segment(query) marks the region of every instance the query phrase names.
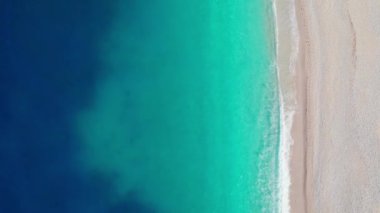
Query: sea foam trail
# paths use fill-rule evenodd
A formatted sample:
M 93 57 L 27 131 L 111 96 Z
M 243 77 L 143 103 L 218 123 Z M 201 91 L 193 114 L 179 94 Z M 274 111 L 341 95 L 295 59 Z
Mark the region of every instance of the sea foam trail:
M 296 17 L 295 4 L 294 0 L 290 0 L 288 3 L 287 13 L 285 19 L 290 21 L 281 23 L 290 23 L 291 47 L 289 59 L 289 70 L 280 70 L 279 65 L 279 56 L 278 58 L 279 50 L 279 29 L 277 0 L 273 0 L 272 4 L 275 24 L 276 48 L 276 65 L 277 71 L 280 107 L 280 120 L 281 124 L 280 131 L 279 164 L 279 182 L 278 180 L 279 188 L 279 212 L 284 213 L 290 213 L 290 187 L 291 183 L 290 168 L 289 169 L 291 147 L 293 143 L 291 132 L 295 110 L 294 111 L 295 97 L 292 95 L 293 91 L 285 90 L 282 84 L 280 72 L 283 72 L 282 75 L 294 75 L 295 71 L 295 66 L 298 54 L 298 40 L 299 42 L 298 27 Z
M 284 143 L 287 143 L 285 134 L 286 126 L 286 121 L 284 115 L 284 103 L 283 96 L 280 83 L 280 79 L 278 62 L 279 44 L 279 40 L 278 36 L 279 36 L 278 24 L 277 7 L 275 0 L 272 2 L 274 18 L 275 25 L 276 51 L 276 64 L 278 84 L 280 104 L 280 120 L 281 124 L 280 131 L 279 164 L 279 182 L 278 180 L 279 186 L 279 212 L 288 213 L 290 209 L 289 202 L 289 190 L 290 184 L 289 163 L 289 145 Z

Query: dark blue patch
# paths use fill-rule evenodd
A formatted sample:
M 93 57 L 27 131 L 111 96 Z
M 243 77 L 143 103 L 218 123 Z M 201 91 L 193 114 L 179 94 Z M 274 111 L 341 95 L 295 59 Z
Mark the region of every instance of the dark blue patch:
M 99 60 L 97 54 L 97 42 L 109 26 L 116 1 L 100 0 L 68 0 L 62 1 L 40 0 L 2 0 L 0 4 L 0 212 L 9 213 L 27 212 L 50 213 L 79 213 L 116 212 L 119 207 L 109 206 L 104 192 L 112 189 L 111 184 L 84 176 L 73 160 L 80 144 L 72 126 L 76 113 L 90 104 L 96 81 L 101 77 Z M 140 209 L 136 202 L 126 202 L 119 209 Z
M 146 203 L 142 202 L 142 201 L 136 193 L 129 193 L 123 200 L 112 207 L 111 208 L 110 213 L 156 213 L 156 211 L 154 211 L 154 208 Z

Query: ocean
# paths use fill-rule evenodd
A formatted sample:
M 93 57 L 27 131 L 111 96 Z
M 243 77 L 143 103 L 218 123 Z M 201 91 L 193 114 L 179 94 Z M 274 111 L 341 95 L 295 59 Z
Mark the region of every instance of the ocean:
M 0 172 L 0 212 L 61 212 L 160 213 L 279 212 L 279 168 L 280 108 L 275 58 L 276 54 L 274 22 L 271 2 L 264 0 L 195 0 L 191 1 L 157 0 L 141 1 L 133 0 L 117 1 L 91 0 L 56 2 L 41 0 L 34 2 L 20 0 L 1 2 L 1 48 L 0 95 L 1 101 Z

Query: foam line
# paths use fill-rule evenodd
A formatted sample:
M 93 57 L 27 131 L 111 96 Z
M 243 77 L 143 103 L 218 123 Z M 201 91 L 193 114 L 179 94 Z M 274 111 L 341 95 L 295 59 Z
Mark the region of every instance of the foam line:
M 279 188 L 279 206 L 278 208 L 281 213 L 290 213 L 290 200 L 289 202 L 291 180 L 289 164 L 290 164 L 290 156 L 291 148 L 293 141 L 291 134 L 291 130 L 293 122 L 293 119 L 295 112 L 294 108 L 291 106 L 285 106 L 285 98 L 291 98 L 289 97 L 284 97 L 284 92 L 291 92 L 289 91 L 282 91 L 281 86 L 280 72 L 287 72 L 288 70 L 280 70 L 278 64 L 279 43 L 278 16 L 278 12 L 276 2 L 275 0 L 272 3 L 274 18 L 275 22 L 276 52 L 276 57 L 277 61 L 276 65 L 277 73 L 279 94 L 280 108 L 280 120 L 281 124 L 280 129 L 280 135 L 279 160 L 279 182 L 278 180 Z M 295 8 L 295 4 L 294 0 L 290 0 L 289 5 L 289 17 L 285 17 L 290 19 L 290 30 L 292 42 L 291 53 L 289 58 L 289 72 L 285 74 L 294 75 L 295 71 L 295 64 L 298 54 L 298 40 L 299 42 L 298 27 L 296 17 Z M 292 104 L 289 100 L 287 103 Z

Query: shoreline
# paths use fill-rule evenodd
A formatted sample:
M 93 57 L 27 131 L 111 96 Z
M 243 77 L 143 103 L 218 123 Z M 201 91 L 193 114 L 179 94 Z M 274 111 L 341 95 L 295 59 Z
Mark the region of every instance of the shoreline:
M 304 24 L 300 24 L 303 20 L 302 16 L 299 9 L 300 0 L 290 0 L 286 1 L 278 0 L 274 0 L 275 5 L 277 37 L 277 65 L 279 84 L 281 108 L 281 127 L 280 150 L 279 156 L 280 162 L 279 188 L 280 194 L 280 212 L 284 213 L 295 212 L 308 212 L 308 203 L 310 203 L 307 194 L 307 173 L 307 152 L 305 143 L 306 135 L 306 95 L 305 91 L 306 81 L 306 76 L 304 71 L 305 65 L 299 62 L 305 61 L 304 57 L 304 47 L 302 46 L 303 40 L 303 28 Z
M 280 131 L 279 154 L 279 180 L 278 184 L 279 202 L 278 211 L 284 213 L 290 213 L 289 198 L 290 177 L 289 170 L 289 153 L 290 145 L 287 141 L 289 129 L 289 124 L 287 121 L 285 113 L 284 95 L 281 87 L 280 80 L 279 53 L 280 49 L 279 48 L 279 24 L 278 7 L 277 9 L 278 3 L 276 0 L 273 0 L 272 4 L 272 8 L 274 16 L 275 40 L 275 44 L 276 54 L 275 58 L 276 62 L 276 71 L 278 84 L 278 88 L 280 119 Z
M 277 0 L 278 4 L 286 4 L 277 19 L 288 20 L 289 24 L 285 23 L 278 25 L 279 29 L 284 28 L 279 34 L 279 45 L 280 53 L 278 57 L 279 63 L 283 65 L 279 67 L 280 82 L 279 80 L 280 87 L 285 99 L 283 108 L 290 121 L 284 130 L 289 132 L 286 140 L 281 140 L 281 143 L 288 146 L 288 157 L 284 163 L 287 163 L 290 181 L 288 188 L 287 198 L 282 198 L 282 202 L 288 202 L 289 209 L 282 209 L 282 212 L 303 213 L 313 212 L 314 199 L 313 195 L 313 162 L 314 148 L 313 143 L 319 135 L 313 135 L 318 127 L 319 103 L 317 97 L 319 97 L 319 76 L 318 71 L 316 71 L 319 60 L 314 54 L 319 51 L 319 39 L 316 33 L 310 34 L 313 29 L 309 27 L 314 24 L 311 15 L 311 5 L 303 0 L 289 0 L 285 2 L 281 0 Z
M 280 165 L 279 166 L 279 210 L 283 213 L 289 213 L 291 209 L 291 199 L 292 177 L 290 165 L 291 154 L 293 147 L 292 128 L 295 115 L 296 97 L 294 80 L 295 76 L 295 63 L 298 53 L 298 28 L 295 16 L 294 0 L 285 1 L 277 0 L 273 0 L 273 9 L 275 16 L 276 40 L 276 48 L 277 76 L 279 87 L 280 111 L 281 132 L 280 135 L 279 160 Z

